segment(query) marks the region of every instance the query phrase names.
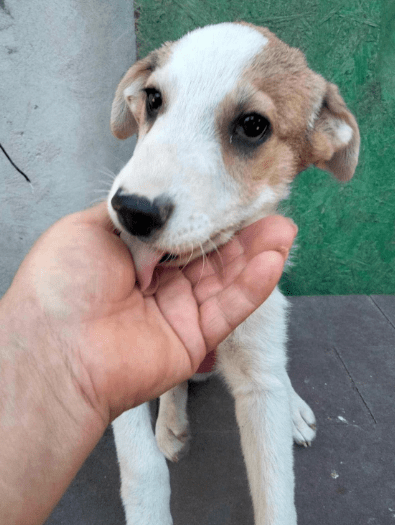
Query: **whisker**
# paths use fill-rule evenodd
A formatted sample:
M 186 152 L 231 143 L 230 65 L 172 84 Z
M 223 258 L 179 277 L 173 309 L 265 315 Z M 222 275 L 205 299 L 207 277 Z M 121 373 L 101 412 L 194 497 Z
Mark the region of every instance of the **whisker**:
M 202 243 L 199 243 L 200 249 L 202 253 L 203 258 L 202 267 L 201 273 L 199 279 L 197 283 L 197 285 L 199 284 L 203 276 L 204 269 L 205 263 L 206 255 L 204 251 Z
M 192 242 L 191 245 L 191 253 L 187 261 L 183 266 L 181 269 L 182 272 L 189 263 L 190 262 L 194 252 L 194 247 Z
M 88 206 L 91 207 L 104 201 L 106 200 L 102 197 L 97 197 L 92 200 Z
M 97 202 L 102 201 L 106 201 L 108 197 L 108 192 L 103 190 L 104 191 L 95 190 L 97 191 L 93 190 L 90 192 L 89 193 L 89 197 L 91 197 L 93 201 Z
M 100 180 L 102 181 L 98 181 L 98 183 L 94 186 L 97 187 L 104 187 L 110 189 L 112 187 L 112 183 L 108 181 L 106 181 Z
M 119 166 L 125 166 L 126 162 L 125 158 L 121 158 L 121 156 L 116 155 L 113 151 L 109 151 L 109 153 L 113 158 L 115 160 L 121 165 Z M 133 155 L 133 151 L 132 153 L 129 158 Z
M 113 172 L 107 165 L 100 162 L 96 161 L 96 165 L 97 169 L 101 169 L 105 170 L 109 173 L 113 173 Z M 121 160 L 119 159 L 118 159 L 111 153 L 113 157 L 117 159 L 115 160 Z
M 90 190 L 89 188 L 88 193 L 97 194 L 101 194 L 107 197 L 110 193 L 111 188 L 109 187 L 96 187 L 91 189 Z
M 104 180 L 99 180 L 96 185 L 96 187 L 103 186 L 107 188 L 111 188 L 113 184 L 113 182 L 112 181 Z
M 95 188 L 91 190 L 89 190 L 93 193 L 99 193 L 106 194 L 107 196 L 108 192 L 107 189 L 103 188 Z
M 215 251 L 218 256 L 221 266 L 221 277 L 224 277 L 224 267 L 222 257 L 220 253 L 216 244 L 210 238 L 209 240 L 211 244 L 214 248 Z
M 106 176 L 106 180 L 105 178 L 106 183 L 111 184 L 112 184 L 113 180 L 115 179 L 116 175 L 111 172 L 107 172 L 103 170 L 99 170 L 98 172 L 102 175 Z
M 112 170 L 105 166 L 101 165 L 98 164 L 96 170 L 97 168 L 97 172 L 103 175 L 104 175 L 112 181 L 115 179 L 116 175 Z
M 93 194 L 97 194 L 102 195 L 105 200 L 108 196 L 110 192 L 112 186 L 111 184 L 107 185 L 104 181 L 100 181 L 100 186 L 102 187 L 98 187 L 98 185 L 94 188 L 89 190 L 89 193 Z

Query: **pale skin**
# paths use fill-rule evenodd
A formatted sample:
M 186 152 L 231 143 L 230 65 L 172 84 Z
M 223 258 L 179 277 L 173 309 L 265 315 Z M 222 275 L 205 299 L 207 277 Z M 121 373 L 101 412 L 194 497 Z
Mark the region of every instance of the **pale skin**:
M 280 277 L 297 229 L 291 221 L 279 216 L 268 217 L 245 229 L 202 266 L 202 260 L 195 260 L 182 271 L 175 269 L 161 270 L 155 295 L 144 296 L 136 284 L 133 263 L 128 250 L 113 230 L 103 203 L 93 208 L 65 217 L 41 236 L 21 265 L 10 288 L 0 302 L 0 513 L 4 525 L 36 525 L 44 522 L 111 421 L 124 411 L 161 394 L 193 375 L 207 352 L 213 349 L 269 296 Z

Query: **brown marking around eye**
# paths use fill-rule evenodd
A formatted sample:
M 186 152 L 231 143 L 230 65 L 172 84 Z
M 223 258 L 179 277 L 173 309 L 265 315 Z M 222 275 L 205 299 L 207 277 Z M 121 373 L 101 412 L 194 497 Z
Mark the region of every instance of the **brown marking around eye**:
M 281 154 L 285 155 L 285 149 L 289 150 L 293 153 L 292 170 L 292 177 L 307 168 L 311 163 L 313 127 L 326 92 L 327 83 L 324 78 L 309 69 L 304 54 L 298 49 L 290 47 L 265 28 L 251 26 L 264 35 L 269 41 L 260 54 L 258 54 L 244 73 L 244 81 L 252 85 L 271 99 L 276 110 L 275 135 L 288 146 L 281 149 Z
M 241 82 L 237 88 L 225 97 L 217 111 L 217 133 L 220 140 L 223 160 L 229 174 L 235 179 L 251 186 L 261 182 L 271 186 L 283 185 L 290 182 L 295 165 L 294 153 L 285 141 L 278 137 L 278 120 L 276 108 L 271 98 L 251 85 Z M 258 113 L 269 119 L 271 131 L 268 138 L 263 144 L 244 151 L 234 145 L 232 138 L 232 124 L 239 115 L 254 112 Z
M 284 188 L 299 173 L 305 169 L 312 163 L 313 139 L 313 127 L 326 90 L 326 80 L 308 68 L 304 55 L 300 50 L 290 47 L 265 28 L 252 27 L 268 38 L 268 43 L 245 71 L 236 89 L 225 97 L 217 113 L 217 132 L 221 145 L 223 160 L 229 174 L 238 181 L 242 180 L 250 186 L 263 183 L 273 188 Z M 255 112 L 268 118 L 271 125 L 271 135 L 264 143 L 246 153 L 233 147 L 229 125 L 241 112 Z

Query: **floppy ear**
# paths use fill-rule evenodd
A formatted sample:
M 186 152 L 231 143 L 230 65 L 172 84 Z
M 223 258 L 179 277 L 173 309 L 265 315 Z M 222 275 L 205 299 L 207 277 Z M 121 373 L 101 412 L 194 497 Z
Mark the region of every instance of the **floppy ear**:
M 327 89 L 319 115 L 314 124 L 314 133 L 312 139 L 313 153 L 313 163 L 321 169 L 332 172 L 340 181 L 346 181 L 352 178 L 358 161 L 360 138 L 358 126 L 354 117 L 348 109 L 337 88 L 334 84 L 327 83 Z
M 125 139 L 136 133 L 138 129 L 138 125 L 133 113 L 136 108 L 141 91 L 148 77 L 154 68 L 153 53 L 134 64 L 127 72 L 119 84 L 117 88 L 111 111 L 111 122 L 110 124 L 112 133 L 119 139 Z

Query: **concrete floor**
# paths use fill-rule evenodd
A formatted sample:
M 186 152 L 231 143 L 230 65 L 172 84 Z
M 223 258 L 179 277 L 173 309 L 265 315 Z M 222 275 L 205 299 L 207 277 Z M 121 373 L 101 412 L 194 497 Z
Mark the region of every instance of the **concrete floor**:
M 296 390 L 313 407 L 318 423 L 318 436 L 310 449 L 295 447 L 296 497 L 299 523 L 305 525 L 395 525 L 395 296 L 390 296 L 291 297 L 292 307 L 289 350 L 291 379 Z M 219 380 L 215 378 L 208 382 L 190 385 L 189 411 L 193 438 L 189 454 L 178 464 L 170 465 L 172 488 L 172 509 L 175 525 L 253 525 L 253 515 L 231 398 Z M 119 476 L 112 433 L 109 428 L 48 520 L 45 525 L 121 525 L 125 523 L 119 493 Z

